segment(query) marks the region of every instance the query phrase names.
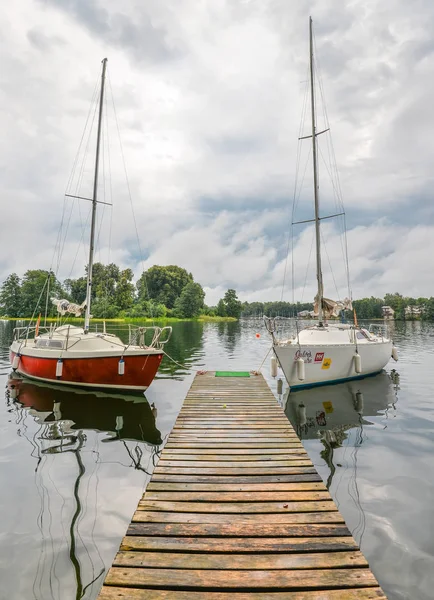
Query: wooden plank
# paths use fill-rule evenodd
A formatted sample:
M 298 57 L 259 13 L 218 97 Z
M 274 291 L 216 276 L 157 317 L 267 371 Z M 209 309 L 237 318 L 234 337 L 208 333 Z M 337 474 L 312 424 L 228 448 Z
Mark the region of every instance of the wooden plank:
M 221 461 L 217 464 L 213 461 L 208 461 L 204 460 L 200 461 L 167 460 L 162 456 L 158 464 L 163 468 L 173 467 L 182 468 L 186 467 L 202 469 L 218 467 L 219 470 L 224 469 L 235 468 L 239 469 L 246 468 L 248 473 L 251 468 L 264 468 L 269 469 L 275 467 L 288 467 L 309 466 L 313 465 L 309 458 L 301 458 L 296 457 L 279 460 L 274 460 L 262 461 L 258 460 L 254 461 Z
M 296 460 L 310 460 L 306 452 L 299 452 L 288 454 L 284 453 L 271 455 L 265 454 L 250 454 L 247 450 L 245 454 L 224 454 L 219 455 L 215 454 L 181 454 L 164 450 L 160 457 L 161 461 L 187 462 L 191 465 L 193 463 L 200 463 L 205 462 L 220 463 L 220 458 L 223 463 L 231 462 L 242 463 L 247 462 L 251 463 L 270 462 L 290 462 Z
M 218 461 L 220 460 L 227 461 L 228 459 L 245 461 L 248 460 L 283 460 L 290 456 L 301 457 L 308 456 L 305 450 L 299 449 L 289 449 L 285 451 L 280 449 L 276 450 L 261 450 L 254 448 L 253 449 L 237 450 L 237 449 L 226 454 L 224 452 L 218 453 L 212 450 L 207 449 L 203 449 L 196 451 L 189 451 L 185 449 L 171 450 L 164 449 L 160 456 L 161 459 L 178 460 L 208 460 Z
M 103 600 L 217 600 L 383 600 L 387 597 L 379 587 L 353 589 L 291 592 L 262 592 L 246 593 L 195 591 L 163 590 L 144 588 L 137 589 L 124 587 L 107 586 L 102 589 L 99 598 Z
M 196 475 L 174 474 L 169 473 L 163 474 L 154 473 L 152 477 L 152 481 L 159 482 L 178 482 L 209 483 L 213 484 L 222 483 L 255 483 L 284 482 L 307 481 L 322 481 L 321 477 L 319 476 L 314 468 L 301 467 L 294 469 L 286 469 L 286 474 L 278 475 L 245 475 L 232 476 L 226 475 L 222 476 L 206 475 Z M 294 471 L 289 474 L 288 471 Z
M 155 474 L 207 475 L 265 475 L 297 473 L 302 473 L 307 472 L 302 469 L 308 469 L 311 467 L 302 465 L 290 467 L 291 466 L 266 466 L 262 468 L 254 467 L 232 468 L 222 468 L 178 467 L 168 467 L 160 466 L 161 462 L 154 470 Z
M 200 424 L 207 425 L 216 426 L 220 424 L 227 425 L 227 424 L 240 425 L 246 424 L 263 425 L 267 425 L 271 424 L 284 426 L 288 429 L 288 420 L 281 415 L 272 416 L 268 414 L 265 419 L 263 415 L 262 416 L 254 416 L 248 411 L 244 415 L 236 416 L 230 414 L 222 416 L 221 412 L 214 415 L 208 416 L 190 416 L 184 415 L 177 418 L 175 425 L 186 425 L 190 423 L 196 426 Z
M 253 538 L 249 537 L 243 538 L 222 538 L 158 536 L 127 536 L 123 538 L 120 549 L 125 551 L 130 550 L 134 551 L 139 550 L 146 551 L 150 550 L 163 551 L 218 552 L 222 553 L 243 552 L 249 553 L 266 552 L 288 553 L 293 552 L 322 552 L 347 550 L 351 549 L 355 550 L 359 549 L 354 539 L 350 535 L 346 536 L 293 538 L 289 537 Z M 306 531 L 311 531 L 309 526 Z
M 325 588 L 346 588 L 378 586 L 378 583 L 372 573 L 367 569 L 266 570 L 261 571 L 249 570 L 226 570 L 222 571 L 193 569 L 186 570 L 178 569 L 132 568 L 127 567 L 117 568 L 112 566 L 107 575 L 105 585 L 111 585 L 137 587 L 148 585 L 165 588 L 222 588 L 227 590 L 261 588 L 281 591 L 285 589 L 291 590 Z
M 143 501 L 161 501 L 194 502 L 254 502 L 277 501 L 287 502 L 300 501 L 322 501 L 330 499 L 330 495 L 327 490 L 322 492 L 310 491 L 288 491 L 284 492 L 268 491 L 245 491 L 227 492 L 219 490 L 214 492 L 183 491 L 173 492 L 146 491 L 143 497 L 143 500 L 139 502 L 139 507 Z
M 258 423 L 251 421 L 241 421 L 238 423 L 233 422 L 229 419 L 229 420 L 213 424 L 205 422 L 194 421 L 176 422 L 173 429 L 174 434 L 200 431 L 202 434 L 202 430 L 212 431 L 213 433 L 222 432 L 228 432 L 232 434 L 236 431 L 253 433 L 257 431 L 261 433 L 275 432 L 280 434 L 285 432 L 293 436 L 294 436 L 293 430 L 289 428 L 287 423 L 282 423 L 280 420 L 276 422 L 269 421 L 268 423 Z
M 259 554 L 255 555 L 237 554 L 224 555 L 220 554 L 174 553 L 138 552 L 120 552 L 116 555 L 113 566 L 183 569 L 193 569 L 230 570 L 264 570 L 350 568 L 364 567 L 369 566 L 361 551 L 351 551 L 349 552 L 316 553 L 304 554 Z
M 287 524 L 265 523 L 259 522 L 255 524 L 242 523 L 224 524 L 208 523 L 144 523 L 134 520 L 140 517 L 140 511 L 137 511 L 127 531 L 127 536 L 159 536 L 166 537 L 170 536 L 177 537 L 205 537 L 236 538 L 249 537 L 253 538 L 318 537 L 334 537 L 351 536 L 345 524 L 328 523 L 310 524 L 308 528 L 303 524 Z
M 281 441 L 287 441 L 291 438 L 296 441 L 299 439 L 288 429 L 281 430 L 277 429 L 272 429 L 264 430 L 244 428 L 230 429 L 212 429 L 212 430 L 196 428 L 186 430 L 180 428 L 172 431 L 171 439 L 185 439 L 189 438 L 196 439 L 207 439 L 214 438 L 231 440 L 231 438 L 238 439 L 249 439 L 253 441 L 264 439 L 273 441 L 276 438 L 282 438 Z
M 338 510 L 331 497 L 327 500 L 323 501 L 304 501 L 254 502 L 225 502 L 221 503 L 215 502 L 176 502 L 144 500 L 140 502 L 142 509 L 147 510 L 160 510 L 172 512 L 195 512 L 230 513 L 252 513 L 295 512 L 317 512 Z
M 243 439 L 238 441 L 230 440 L 223 438 L 212 440 L 206 438 L 189 440 L 182 438 L 176 440 L 170 436 L 164 448 L 177 447 L 189 447 L 190 443 L 192 448 L 196 447 L 198 445 L 208 444 L 210 448 L 216 447 L 223 448 L 236 448 L 236 447 L 248 449 L 274 448 L 278 449 L 293 448 L 303 449 L 303 446 L 297 438 L 286 438 L 282 441 L 270 439 L 253 441 L 255 440 Z
M 173 431 L 170 437 L 171 443 L 179 441 L 190 441 L 194 442 L 201 441 L 224 441 L 228 443 L 238 442 L 257 443 L 255 442 L 294 443 L 300 442 L 296 435 L 288 430 L 270 429 L 266 430 L 262 429 L 224 429 L 205 429 L 195 428 L 187 430 L 179 429 Z
M 193 449 L 197 448 L 210 449 L 247 449 L 245 450 L 278 449 L 302 449 L 303 447 L 300 442 L 276 443 L 272 442 L 265 443 L 259 442 L 252 446 L 251 444 L 243 442 L 232 442 L 228 443 L 223 441 L 217 442 L 172 442 L 169 437 L 169 440 L 165 446 L 166 449 L 172 449 L 189 448 Z
M 260 416 L 268 418 L 274 418 L 280 416 L 286 418 L 285 414 L 282 408 L 271 403 L 266 412 L 263 411 L 261 407 L 256 407 L 250 404 L 244 408 L 229 401 L 218 404 L 213 404 L 207 403 L 206 405 L 196 404 L 184 404 L 182 408 L 182 413 L 179 414 L 178 418 L 185 418 L 191 416 L 198 416 L 223 415 L 239 414 L 241 416 L 255 417 Z
M 195 513 L 152 511 L 141 510 L 140 505 L 133 517 L 133 522 L 158 523 L 205 523 L 228 524 L 228 515 L 224 513 Z M 293 513 L 265 513 L 261 515 L 261 523 L 278 523 L 283 524 L 294 523 L 314 523 L 318 524 L 323 523 L 328 523 L 335 524 L 340 523 L 344 524 L 343 518 L 338 511 L 331 512 Z M 230 520 L 231 524 L 256 524 L 259 517 L 255 514 L 230 514 Z
M 224 441 L 227 443 L 237 443 L 252 444 L 257 447 L 258 442 L 265 442 L 284 443 L 290 440 L 286 437 L 276 436 L 276 434 L 262 435 L 251 435 L 247 434 L 243 435 L 225 436 L 222 434 L 218 436 L 214 434 L 205 435 L 207 434 L 196 435 L 190 434 L 188 435 L 174 435 L 171 440 L 173 443 L 178 442 L 188 442 L 192 443 L 205 442 L 215 442 L 220 443 Z M 296 438 L 293 439 L 296 443 Z
M 326 486 L 321 482 L 314 481 L 305 483 L 301 482 L 289 483 L 273 482 L 275 483 L 248 483 L 230 484 L 220 483 L 217 489 L 222 492 L 253 491 L 261 491 L 259 492 L 273 491 L 282 492 L 287 491 L 291 492 L 300 491 L 327 491 Z M 212 484 L 196 483 L 179 483 L 157 482 L 151 480 L 147 487 L 147 491 L 197 491 L 201 492 L 216 491 L 216 486 Z

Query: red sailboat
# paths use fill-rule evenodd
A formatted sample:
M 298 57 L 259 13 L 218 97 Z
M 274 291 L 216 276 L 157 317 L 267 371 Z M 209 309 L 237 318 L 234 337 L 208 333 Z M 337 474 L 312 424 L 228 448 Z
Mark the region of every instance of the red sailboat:
M 67 324 L 41 328 L 38 321 L 35 327 L 19 327 L 14 330 L 14 338 L 10 348 L 10 359 L 14 370 L 21 375 L 42 381 L 75 386 L 101 389 L 138 390 L 146 390 L 154 378 L 164 355 L 163 347 L 171 335 L 171 327 L 129 327 L 127 342 L 111 333 L 90 330 L 92 276 L 94 253 L 99 162 L 106 67 L 107 59 L 104 58 L 102 70 L 93 190 L 88 270 L 87 275 L 86 300 L 80 305 L 73 304 L 65 300 L 52 299 L 57 306 L 58 313 L 62 316 L 69 312 L 78 317 L 85 310 L 84 327 L 79 327 Z

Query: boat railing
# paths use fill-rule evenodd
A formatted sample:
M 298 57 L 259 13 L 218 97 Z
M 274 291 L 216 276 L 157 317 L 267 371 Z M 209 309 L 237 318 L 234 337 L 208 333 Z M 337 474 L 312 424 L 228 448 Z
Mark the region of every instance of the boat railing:
M 15 327 L 13 330 L 13 340 L 15 341 L 19 340 L 24 342 L 31 338 L 32 340 L 38 335 L 44 333 L 50 333 L 50 328 L 45 326 L 39 327 L 36 325 L 32 326 L 27 326 Z
M 282 316 L 268 317 L 264 314 L 263 319 L 265 327 L 275 343 L 278 336 L 280 338 L 286 331 L 286 337 L 289 328 L 289 335 L 292 336 L 299 333 L 301 330 L 309 326 L 309 323 L 301 323 L 293 317 L 286 317 Z
M 162 349 L 169 340 L 172 332 L 172 327 L 168 326 L 163 327 L 153 326 L 135 326 L 129 325 L 129 345 L 151 348 Z
M 369 326 L 368 330 L 369 332 L 377 337 L 382 338 L 389 338 L 389 329 L 387 324 L 381 323 L 370 323 Z

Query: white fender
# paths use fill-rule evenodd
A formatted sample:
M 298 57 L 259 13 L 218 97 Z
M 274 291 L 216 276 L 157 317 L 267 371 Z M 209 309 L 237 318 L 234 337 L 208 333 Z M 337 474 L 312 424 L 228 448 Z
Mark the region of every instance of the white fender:
M 304 404 L 300 403 L 297 407 L 296 411 L 298 419 L 298 423 L 301 427 L 305 425 L 307 421 L 306 412 L 306 408 Z
M 116 416 L 116 421 L 115 430 L 118 432 L 122 430 L 124 425 L 124 422 L 123 417 L 121 414 L 120 416 Z
M 12 369 L 15 370 L 18 368 L 20 360 L 20 355 L 18 354 L 17 353 L 14 357 L 12 365 Z
M 363 394 L 359 391 L 357 391 L 354 395 L 354 407 L 357 413 L 361 414 L 363 413 L 364 401 Z
M 56 365 L 56 377 L 62 377 L 63 369 L 63 359 L 61 358 L 59 358 Z
M 356 373 L 360 374 L 362 371 L 362 366 L 361 357 L 356 351 L 356 353 L 353 358 L 354 360 L 354 368 Z
M 118 375 L 124 375 L 125 373 L 125 362 L 123 358 L 120 358 L 119 362 L 118 363 Z
M 276 357 L 272 356 L 271 359 L 270 364 L 271 376 L 276 378 L 278 370 L 277 361 Z
M 279 378 L 277 382 L 277 391 L 278 395 L 281 395 L 283 391 L 283 382 L 281 378 Z
M 305 364 L 304 360 L 301 357 L 296 360 L 297 366 L 297 376 L 300 381 L 303 381 L 305 378 Z
M 392 357 L 397 363 L 398 359 L 398 354 L 397 350 L 395 346 L 392 346 L 391 358 Z
M 58 421 L 62 419 L 61 407 L 61 403 L 59 401 L 55 401 L 53 404 L 53 413 L 56 421 Z

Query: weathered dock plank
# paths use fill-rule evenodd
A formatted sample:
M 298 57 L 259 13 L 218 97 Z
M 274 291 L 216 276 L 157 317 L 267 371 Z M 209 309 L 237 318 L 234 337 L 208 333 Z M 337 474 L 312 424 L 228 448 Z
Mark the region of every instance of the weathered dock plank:
M 319 475 L 262 376 L 240 377 L 215 377 L 213 373 L 196 375 L 174 427 L 107 576 L 99 597 L 103 600 L 125 599 L 140 600 L 376 600 L 386 598 Z
M 250 600 L 253 598 L 256 600 L 379 600 L 386 599 L 384 592 L 378 587 L 354 589 L 292 592 L 275 592 L 269 593 L 265 592 L 245 593 L 222 592 L 186 591 L 174 591 L 151 589 L 137 589 L 122 587 L 104 587 L 100 595 L 101 600 L 120 600 L 124 599 L 137 600 Z

